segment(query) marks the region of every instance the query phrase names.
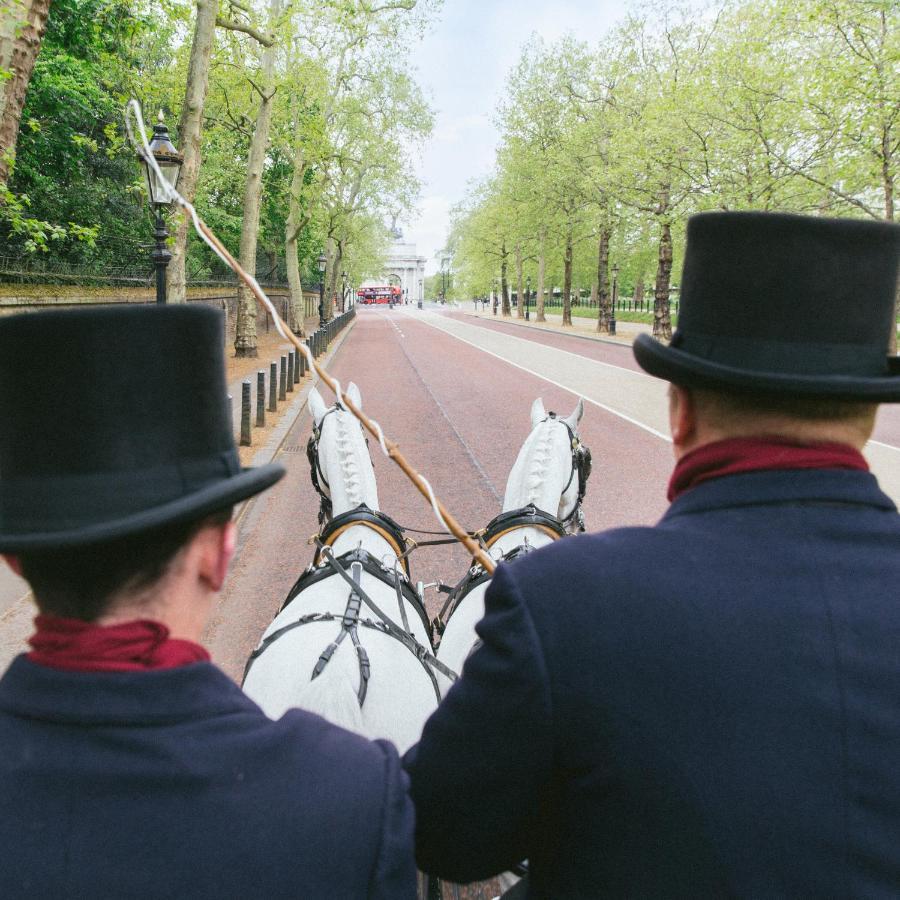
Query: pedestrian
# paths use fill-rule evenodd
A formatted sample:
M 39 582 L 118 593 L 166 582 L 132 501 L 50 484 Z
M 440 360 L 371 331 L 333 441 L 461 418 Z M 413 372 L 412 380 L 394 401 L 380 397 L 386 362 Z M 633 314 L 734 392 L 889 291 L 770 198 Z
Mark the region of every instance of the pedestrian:
M 566 539 L 496 569 L 478 632 L 482 643 L 404 761 L 411 776 L 419 867 L 455 882 L 486 878 L 529 858 L 529 897 L 896 897 L 900 891 L 900 602 L 900 518 L 860 453 L 872 433 L 877 403 L 900 401 L 900 359 L 887 357 L 897 282 L 900 227 L 887 223 L 756 213 L 712 213 L 693 217 L 688 224 L 679 326 L 669 347 L 642 335 L 633 350 L 645 371 L 670 382 L 669 413 L 676 464 L 668 492 L 673 504 L 656 527 L 631 527 Z
M 29 581 L 39 610 L 30 652 L 16 658 L 0 682 L 0 894 L 4 899 L 48 897 L 166 897 L 179 898 L 414 897 L 416 877 L 412 852 L 412 811 L 398 754 L 391 744 L 365 741 L 298 709 L 273 722 L 213 663 L 199 640 L 236 544 L 231 507 L 274 484 L 284 473 L 279 465 L 241 469 L 232 435 L 231 410 L 225 395 L 222 315 L 194 305 L 38 313 L 0 319 L 0 553 Z

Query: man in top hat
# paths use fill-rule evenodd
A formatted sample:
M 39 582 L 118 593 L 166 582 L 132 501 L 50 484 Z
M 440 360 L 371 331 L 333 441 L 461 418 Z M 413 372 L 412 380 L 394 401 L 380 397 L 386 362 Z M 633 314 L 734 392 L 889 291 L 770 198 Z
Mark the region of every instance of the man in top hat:
M 458 881 L 478 880 L 530 859 L 529 897 L 897 897 L 900 882 L 900 518 L 860 455 L 872 431 L 877 403 L 900 400 L 900 365 L 887 357 L 900 251 L 900 228 L 892 224 L 751 213 L 711 213 L 689 221 L 678 329 L 669 347 L 640 336 L 633 351 L 645 371 L 671 382 L 669 403 L 676 468 L 668 489 L 673 504 L 656 527 L 626 528 L 568 539 L 497 569 L 478 631 L 483 642 L 405 760 L 412 781 L 418 862 L 427 871 Z
M 284 473 L 279 465 L 242 470 L 235 450 L 225 389 L 221 315 L 207 307 L 146 307 L 32 314 L 0 320 L 0 552 L 31 584 L 39 610 L 30 652 L 17 658 L 0 681 L 0 893 L 4 899 L 57 897 L 312 898 L 415 897 L 412 821 L 405 776 L 393 745 L 368 742 L 299 710 L 272 722 L 213 664 L 198 640 L 236 544 L 230 508 L 275 483 Z

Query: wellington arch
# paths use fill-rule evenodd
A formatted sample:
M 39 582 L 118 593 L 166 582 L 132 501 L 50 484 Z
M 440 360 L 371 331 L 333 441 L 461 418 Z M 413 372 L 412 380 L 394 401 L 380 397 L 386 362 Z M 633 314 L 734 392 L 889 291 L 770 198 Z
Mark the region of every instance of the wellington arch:
M 418 255 L 415 243 L 405 241 L 401 230 L 394 227 L 392 242 L 384 261 L 383 269 L 379 276 L 363 281 L 362 287 L 392 283 L 400 285 L 404 300 L 414 302 L 424 299 L 424 286 L 426 257 Z

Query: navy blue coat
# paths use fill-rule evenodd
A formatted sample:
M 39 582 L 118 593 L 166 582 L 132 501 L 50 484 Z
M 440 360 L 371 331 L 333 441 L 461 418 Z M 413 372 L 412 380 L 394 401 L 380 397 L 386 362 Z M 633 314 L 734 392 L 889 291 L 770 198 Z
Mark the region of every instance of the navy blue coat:
M 308 713 L 293 711 L 274 723 L 219 670 L 208 663 L 145 673 L 68 673 L 45 668 L 18 657 L 0 683 L 0 898 L 19 898 L 293 898 L 414 898 L 416 874 L 412 851 L 413 813 L 398 755 L 391 744 L 367 742 Z
M 461 882 L 486 877 L 527 856 L 532 862 L 530 897 L 893 897 L 900 893 L 900 516 L 869 473 L 842 471 L 783 471 L 732 476 L 704 483 L 677 499 L 657 527 L 623 529 L 565 540 L 499 569 L 487 593 L 485 617 L 478 629 L 483 643 L 404 761 L 412 778 L 418 861 L 424 869 Z

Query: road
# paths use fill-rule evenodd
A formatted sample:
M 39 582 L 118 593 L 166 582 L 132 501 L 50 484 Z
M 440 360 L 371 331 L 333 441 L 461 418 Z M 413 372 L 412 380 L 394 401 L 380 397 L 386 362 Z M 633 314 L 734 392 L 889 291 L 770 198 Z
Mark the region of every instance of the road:
M 584 509 L 589 530 L 655 522 L 666 509 L 665 488 L 672 466 L 672 448 L 667 434 L 665 384 L 640 372 L 628 346 L 524 328 L 514 323 L 474 318 L 457 312 L 406 307 L 392 310 L 361 307 L 355 325 L 329 366 L 344 386 L 354 379 L 361 389 L 364 408 L 401 447 L 411 463 L 429 478 L 437 495 L 467 529 L 481 527 L 499 511 L 509 469 L 530 428 L 530 406 L 540 396 L 548 409 L 568 414 L 582 395 L 586 406 L 580 433 L 592 451 L 594 465 Z M 204 638 L 214 660 L 239 680 L 246 657 L 313 553 L 307 539 L 317 531 L 318 499 L 311 485 L 305 451 L 311 420 L 304 409 L 276 456 L 289 470 L 284 481 L 243 509 L 236 561 Z M 384 457 L 373 439 L 371 448 L 382 509 L 403 525 L 432 530 L 437 526 L 429 507 L 394 464 Z M 865 451 L 888 494 L 900 502 L 900 407 L 882 407 L 875 439 Z M 416 550 L 412 562 L 414 580 L 456 582 L 465 571 L 469 558 L 459 545 Z M 0 652 L 9 652 L 24 639 L 22 606 L 4 605 L 0 582 Z M 427 603 L 434 614 L 442 601 L 430 590 Z M 5 594 L 20 597 L 15 583 Z

